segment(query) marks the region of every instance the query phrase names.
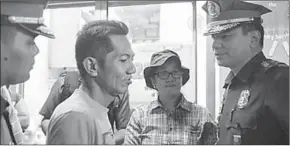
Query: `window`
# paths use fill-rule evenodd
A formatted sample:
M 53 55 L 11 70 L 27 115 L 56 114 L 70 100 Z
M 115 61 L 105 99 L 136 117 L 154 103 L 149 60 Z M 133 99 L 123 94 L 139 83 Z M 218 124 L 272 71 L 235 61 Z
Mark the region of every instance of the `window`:
M 166 49 L 170 49 L 176 51 L 180 56 L 183 65 L 190 69 L 190 75 L 191 77 L 187 84 L 181 89 L 187 99 L 193 102 L 195 101 L 194 80 L 194 74 L 195 70 L 194 65 L 194 59 L 195 55 L 193 50 L 194 48 L 193 32 L 192 28 L 193 24 L 193 10 L 192 3 L 188 2 L 184 2 L 180 3 L 169 3 L 157 4 L 137 5 L 129 6 L 109 7 L 108 12 L 108 18 L 123 21 L 129 28 L 129 33 L 128 37 L 131 42 L 133 50 L 135 54 L 135 60 L 136 72 L 133 77 L 133 82 L 129 87 L 130 99 L 130 103 L 132 107 L 158 99 L 155 91 L 146 87 L 145 81 L 143 75 L 143 71 L 145 67 L 149 66 L 151 55 L 156 52 Z
M 212 50 L 212 38 L 203 36 L 206 25 L 206 14 L 201 8 L 205 1 L 182 2 L 154 1 L 107 1 L 80 1 L 66 2 L 53 1 L 44 12 L 45 24 L 51 28 L 56 34 L 56 40 L 50 40 L 40 36 L 36 38 L 36 42 L 41 52 L 36 57 L 36 61 L 29 80 L 23 84 L 26 86 L 18 85 L 13 89 L 23 93 L 26 101 L 29 105 L 29 109 L 31 116 L 31 123 L 28 132 L 28 141 L 37 144 L 45 144 L 45 139 L 39 126 L 41 119 L 38 113 L 49 94 L 51 87 L 60 74 L 65 69 L 76 69 L 74 49 L 76 34 L 85 22 L 82 16 L 82 11 L 95 13 L 96 19 L 113 19 L 120 20 L 127 24 L 129 28 L 129 33 L 128 37 L 132 45 L 133 51 L 136 53 L 135 60 L 136 71 L 133 82 L 129 87 L 130 97 L 130 102 L 132 107 L 149 102 L 156 99 L 156 92 L 147 88 L 145 82 L 143 75 L 144 68 L 148 66 L 152 53 L 166 49 L 171 49 L 175 51 L 180 55 L 183 65 L 190 69 L 190 79 L 186 85 L 181 89 L 187 99 L 207 108 L 214 116 L 218 116 L 218 111 L 222 97 L 223 91 L 222 87 L 229 69 L 220 67 L 215 63 L 215 59 Z M 265 29 L 264 46 L 264 52 L 266 56 L 289 64 L 289 1 L 250 1 L 255 3 L 262 4 L 274 11 L 263 17 Z
M 51 29 L 52 29 L 56 36 L 56 39 L 48 39 L 42 36 L 38 36 L 35 41 L 40 50 L 39 54 L 36 57 L 34 68 L 30 73 L 31 75 L 30 79 L 26 82 L 25 81 L 24 95 L 26 103 L 29 104 L 30 121 L 31 121 L 29 128 L 26 133 L 26 142 L 33 144 L 45 144 L 45 137 L 40 127 L 42 117 L 38 114 L 40 110 L 47 98 L 50 92 L 51 87 L 62 72 L 66 69 L 75 69 L 76 65 L 74 51 L 74 46 L 76 38 L 76 34 L 85 22 L 82 16 L 82 11 L 91 13 L 89 12 L 100 13 L 105 10 L 99 10 L 95 11 L 96 7 L 94 2 L 92 3 L 80 2 L 68 6 L 64 4 L 60 6 L 55 4 L 48 9 L 44 10 L 45 24 Z

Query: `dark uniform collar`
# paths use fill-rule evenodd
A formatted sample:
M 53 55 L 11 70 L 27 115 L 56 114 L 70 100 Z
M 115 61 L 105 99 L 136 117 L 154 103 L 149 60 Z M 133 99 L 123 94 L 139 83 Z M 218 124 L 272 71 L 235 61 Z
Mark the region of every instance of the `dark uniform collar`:
M 191 109 L 191 105 L 189 101 L 187 101 L 183 95 L 182 93 L 180 96 L 180 98 L 176 107 L 177 108 L 181 108 L 187 110 L 185 111 L 190 111 Z M 153 101 L 150 106 L 149 109 L 149 111 L 153 112 L 153 111 L 163 107 L 163 106 L 158 98 L 157 100 Z
M 222 87 L 225 88 L 234 80 L 232 79 L 237 79 L 243 82 L 248 82 L 249 79 L 254 71 L 259 68 L 260 64 L 265 60 L 266 60 L 266 58 L 263 53 L 262 51 L 256 55 L 242 67 L 242 69 L 238 72 L 236 76 L 234 74 L 232 71 L 229 73 L 225 81 L 225 85 Z
M 112 109 L 119 106 L 119 102 L 120 103 L 122 99 L 121 100 L 122 96 L 121 98 L 122 95 L 118 95 L 117 97 L 116 95 L 116 99 L 115 97 L 112 102 L 107 106 L 108 109 Z
M 235 77 L 233 72 L 231 71 L 230 71 L 225 80 L 225 84 L 224 84 L 223 88 L 227 88 L 228 85 L 232 83 L 231 82 L 233 79 Z
M 9 105 L 8 101 L 7 101 L 1 97 L 0 96 L 1 100 L 1 104 L 0 102 L 1 105 L 0 110 L 1 116 L 5 110 Z

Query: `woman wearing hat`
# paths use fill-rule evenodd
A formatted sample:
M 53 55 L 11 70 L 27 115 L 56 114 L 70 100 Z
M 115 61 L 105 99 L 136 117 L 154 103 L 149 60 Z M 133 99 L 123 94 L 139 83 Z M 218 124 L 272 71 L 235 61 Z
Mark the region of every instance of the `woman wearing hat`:
M 172 144 L 184 145 L 189 144 L 214 144 L 217 140 L 217 129 L 214 120 L 206 109 L 200 106 L 187 101 L 183 94 L 181 92 L 181 88 L 189 79 L 189 70 L 181 65 L 181 61 L 177 53 L 170 50 L 166 50 L 152 54 L 151 61 L 149 67 L 145 68 L 144 72 L 145 82 L 148 87 L 157 91 L 158 93 L 158 99 L 148 104 L 137 107 L 133 113 L 126 130 L 125 140 L 124 144 L 134 144 L 138 145 L 143 144 L 153 144 L 155 145 Z

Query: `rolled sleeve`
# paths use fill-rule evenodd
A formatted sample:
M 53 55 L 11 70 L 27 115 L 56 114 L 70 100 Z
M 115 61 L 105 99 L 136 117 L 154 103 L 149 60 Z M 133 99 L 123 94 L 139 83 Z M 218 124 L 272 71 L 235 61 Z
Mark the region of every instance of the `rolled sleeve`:
M 61 78 L 57 80 L 54 84 L 52 88 L 46 101 L 41 109 L 39 113 L 40 115 L 44 116 L 45 119 L 50 119 L 51 116 L 53 112 L 57 106 L 58 105 L 60 104 L 60 97 L 62 90 L 62 88 L 61 88 L 64 82 L 64 78 Z

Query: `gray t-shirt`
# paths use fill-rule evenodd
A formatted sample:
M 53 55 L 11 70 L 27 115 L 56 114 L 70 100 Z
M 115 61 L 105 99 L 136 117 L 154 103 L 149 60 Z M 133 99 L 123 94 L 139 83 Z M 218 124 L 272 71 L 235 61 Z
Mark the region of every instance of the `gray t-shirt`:
M 76 89 L 74 93 L 68 99 L 63 102 L 58 106 L 56 108 L 52 115 L 48 129 L 47 139 L 46 143 L 55 145 L 70 144 L 95 145 L 100 144 L 115 144 L 112 129 L 107 115 L 108 109 L 100 104 L 96 101 L 89 97 L 84 91 L 80 89 Z

